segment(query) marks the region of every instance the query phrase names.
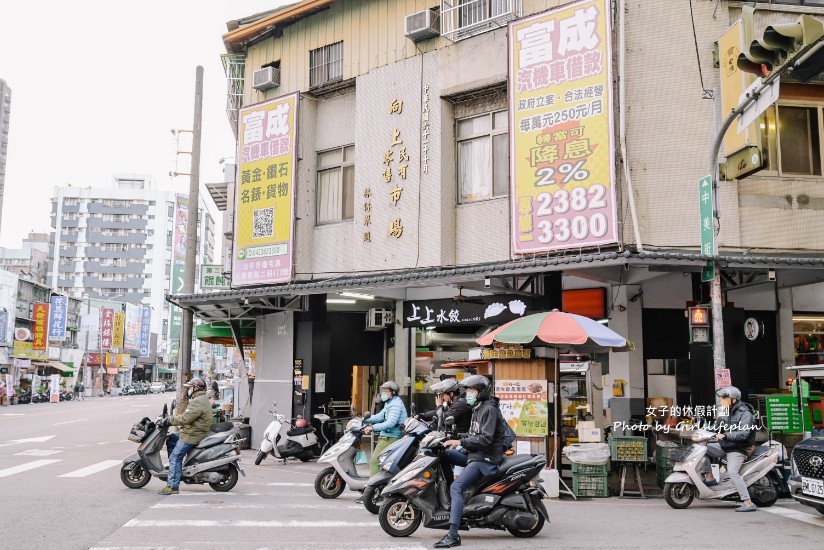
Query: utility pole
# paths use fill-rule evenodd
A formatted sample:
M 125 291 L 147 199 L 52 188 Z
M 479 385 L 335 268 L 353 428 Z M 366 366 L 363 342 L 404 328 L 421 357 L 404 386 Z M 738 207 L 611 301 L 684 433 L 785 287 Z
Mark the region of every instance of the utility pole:
M 199 195 L 199 173 L 201 149 L 202 116 L 203 76 L 203 66 L 196 66 L 196 81 L 192 145 L 192 154 L 190 174 L 190 186 L 188 200 L 188 213 L 184 267 L 183 294 L 190 294 L 194 292 L 199 221 L 198 217 Z M 180 340 L 180 349 L 178 357 L 178 378 L 180 385 L 178 392 L 179 410 L 185 409 L 188 400 L 183 384 L 191 379 L 192 344 L 193 324 L 193 313 L 190 309 L 182 308 L 182 314 Z

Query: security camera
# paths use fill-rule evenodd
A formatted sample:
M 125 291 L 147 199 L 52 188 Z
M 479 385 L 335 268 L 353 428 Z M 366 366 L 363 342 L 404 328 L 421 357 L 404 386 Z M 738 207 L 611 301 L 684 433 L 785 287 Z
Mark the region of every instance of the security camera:
M 485 277 L 484 281 L 484 285 L 486 288 L 490 288 L 491 286 L 491 278 L 489 277 Z

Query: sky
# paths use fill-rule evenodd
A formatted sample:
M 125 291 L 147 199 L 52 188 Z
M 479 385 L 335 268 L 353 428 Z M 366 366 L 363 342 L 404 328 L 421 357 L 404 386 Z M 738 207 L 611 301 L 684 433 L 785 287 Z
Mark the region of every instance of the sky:
M 9 140 L 0 240 L 0 246 L 18 248 L 29 231 L 50 232 L 51 200 L 55 186 L 111 187 L 114 174 L 146 174 L 152 177 L 156 189 L 188 193 L 189 177 L 169 177 L 175 169 L 177 145 L 170 129 L 192 130 L 196 65 L 204 66 L 203 120 L 200 189 L 218 224 L 223 223 L 203 184 L 223 180 L 221 158 L 234 161 L 235 144 L 225 111 L 226 83 L 220 58 L 225 51 L 221 36 L 227 32 L 226 22 L 278 7 L 295 0 L 145 0 L 138 2 L 83 0 L 46 0 L 34 1 L 8 0 L 0 8 L 0 76 L 12 89 Z M 188 172 L 188 159 L 182 155 L 178 171 Z

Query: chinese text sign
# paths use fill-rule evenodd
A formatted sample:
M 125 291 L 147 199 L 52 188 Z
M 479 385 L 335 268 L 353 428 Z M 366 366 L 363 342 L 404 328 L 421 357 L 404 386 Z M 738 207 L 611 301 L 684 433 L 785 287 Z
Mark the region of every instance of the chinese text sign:
M 113 342 L 115 316 L 114 309 L 108 308 L 103 308 L 101 311 L 102 318 L 101 327 L 101 350 L 108 350 L 112 348 Z
M 51 299 L 51 303 L 49 319 L 49 340 L 64 341 L 66 338 L 66 331 L 68 300 L 68 296 L 54 295 Z
M 49 303 L 34 303 L 32 306 L 32 311 L 34 322 L 32 330 L 32 350 L 45 350 L 47 346 L 47 329 L 50 305 Z
M 500 407 L 503 418 L 518 435 L 548 435 L 549 431 L 548 414 L 549 416 L 548 385 L 546 380 L 502 380 L 495 380 L 495 394 L 500 400 Z

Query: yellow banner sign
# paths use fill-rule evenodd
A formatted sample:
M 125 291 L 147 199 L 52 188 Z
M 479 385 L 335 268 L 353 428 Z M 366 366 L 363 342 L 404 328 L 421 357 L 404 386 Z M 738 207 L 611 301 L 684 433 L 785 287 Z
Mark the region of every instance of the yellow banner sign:
M 296 134 L 298 103 L 298 94 L 292 94 L 242 109 L 239 114 L 238 149 L 238 177 L 235 200 L 235 237 L 232 282 L 233 287 L 286 282 L 291 281 L 293 257 L 294 195 L 296 156 Z
M 515 254 L 555 251 L 570 248 L 592 247 L 618 242 L 615 192 L 611 34 L 609 3 L 605 0 L 585 0 L 509 23 L 510 53 L 509 72 L 512 246 Z
M 118 349 L 122 349 L 124 342 L 125 314 L 119 313 L 114 314 L 114 321 L 112 341 L 112 347 Z

